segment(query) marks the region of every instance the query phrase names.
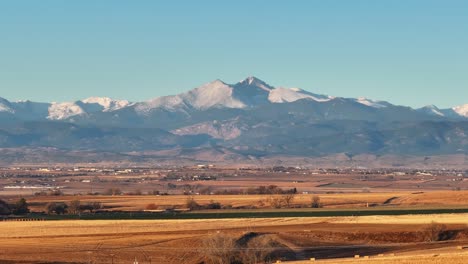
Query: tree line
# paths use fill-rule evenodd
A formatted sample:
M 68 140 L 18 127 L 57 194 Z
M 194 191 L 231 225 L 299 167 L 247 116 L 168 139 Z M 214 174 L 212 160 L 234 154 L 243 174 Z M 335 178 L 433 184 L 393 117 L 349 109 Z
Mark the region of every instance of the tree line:
M 10 204 L 5 201 L 0 199 L 0 215 L 22 215 L 27 214 L 30 212 L 28 203 L 27 203 L 26 199 L 22 198 L 20 198 L 16 203 Z
M 95 202 L 83 203 L 78 200 L 73 200 L 68 203 L 62 202 L 50 202 L 46 204 L 45 209 L 45 213 L 50 214 L 55 214 L 59 215 L 64 214 L 70 214 L 75 215 L 87 212 L 89 213 L 93 213 L 103 208 L 102 204 L 99 202 Z M 0 199 L 0 216 L 17 215 L 25 215 L 30 213 L 29 205 L 25 198 L 20 198 L 18 201 L 12 204 Z

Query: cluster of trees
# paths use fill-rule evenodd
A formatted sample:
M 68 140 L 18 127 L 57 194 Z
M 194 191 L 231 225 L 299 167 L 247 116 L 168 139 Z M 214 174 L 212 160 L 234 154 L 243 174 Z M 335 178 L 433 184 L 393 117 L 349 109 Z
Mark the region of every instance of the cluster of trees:
M 119 188 L 110 188 L 104 192 L 104 195 L 113 195 L 111 196 L 120 195 L 168 195 L 168 192 L 162 193 L 158 190 L 154 190 L 143 193 L 143 191 L 139 189 L 129 192 L 124 192 Z
M 269 197 L 264 200 L 259 200 L 259 204 L 261 207 L 266 206 L 268 206 L 272 208 L 278 208 L 276 209 L 283 208 L 289 208 L 291 207 L 294 200 L 295 196 L 294 194 L 282 194 L 284 195 L 279 195 L 273 196 L 273 195 Z
M 47 204 L 45 209 L 47 214 L 58 214 L 56 215 L 65 214 L 70 214 L 75 215 L 88 211 L 89 213 L 93 213 L 97 210 L 102 209 L 102 205 L 100 202 L 82 203 L 78 200 L 74 200 L 69 203 L 68 204 L 63 202 L 51 202 Z
M 260 199 L 257 205 L 260 207 L 269 207 L 278 209 L 281 208 L 292 208 L 298 206 L 297 204 L 294 204 L 296 194 L 290 193 L 289 194 L 271 195 L 264 199 Z M 206 204 L 200 204 L 195 200 L 193 196 L 189 196 L 186 200 L 184 208 L 191 210 L 216 209 L 232 209 L 232 205 L 223 205 L 220 203 L 213 200 Z M 307 207 L 316 208 L 320 208 L 323 206 L 320 200 L 320 196 L 315 195 L 311 197 L 310 203 Z M 146 210 L 169 209 L 163 206 L 159 206 L 154 203 L 149 203 L 145 208 Z M 257 208 L 257 206 L 247 207 L 250 208 Z M 176 207 L 172 207 L 173 210 Z M 302 207 L 304 205 L 299 205 Z
M 287 189 L 285 190 L 275 185 L 271 185 L 267 186 L 264 186 L 252 187 L 245 189 L 228 189 L 211 191 L 213 190 L 210 188 L 205 188 L 200 190 L 200 194 L 206 194 L 227 195 L 235 195 L 246 194 L 253 195 L 258 194 L 262 195 L 285 194 L 297 194 L 297 189 L 295 188 Z
M 247 194 L 295 194 L 297 193 L 297 189 L 295 188 L 284 190 L 281 188 L 275 185 L 270 185 L 268 186 L 260 186 L 256 188 L 248 188 L 246 191 Z
M 27 203 L 26 199 L 22 198 L 15 203 L 13 204 L 8 204 L 6 201 L 0 200 L 0 215 L 12 215 L 10 214 L 17 215 L 22 215 L 27 214 L 30 212 L 28 203 Z
M 60 190 L 58 189 L 52 189 L 52 190 L 36 192 L 35 195 L 36 196 L 60 196 L 65 194 Z
M 295 196 L 295 194 L 291 193 L 290 194 L 274 195 L 272 195 L 265 199 L 262 199 L 258 201 L 258 205 L 261 207 L 269 207 L 278 209 L 281 208 L 290 208 L 298 206 L 294 204 Z M 320 200 L 320 196 L 314 195 L 311 199 L 310 207 L 313 208 L 321 208 L 322 204 Z
M 125 192 L 120 189 L 121 188 L 114 187 L 116 188 L 110 188 L 101 193 L 97 192 L 89 193 L 86 194 L 91 195 L 113 195 L 111 196 L 120 195 L 169 195 L 166 193 L 162 193 L 158 190 L 154 190 L 144 193 L 139 189 L 129 192 Z M 50 190 L 37 192 L 33 195 L 38 196 L 60 196 L 64 195 L 63 191 L 58 189 L 52 189 Z
M 191 210 L 211 209 L 222 209 L 222 207 L 221 203 L 211 200 L 209 204 L 203 205 L 198 204 L 193 197 L 189 197 L 186 201 L 186 208 L 187 208 Z

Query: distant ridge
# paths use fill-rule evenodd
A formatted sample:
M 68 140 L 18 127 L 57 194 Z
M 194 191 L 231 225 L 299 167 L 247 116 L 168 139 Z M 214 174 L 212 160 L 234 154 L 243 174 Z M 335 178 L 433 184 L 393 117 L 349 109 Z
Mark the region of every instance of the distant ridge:
M 468 151 L 468 104 L 447 109 L 439 109 L 435 104 L 418 109 L 365 98 L 348 98 L 317 94 L 298 88 L 275 87 L 255 77 L 251 76 L 235 84 L 228 84 L 220 80 L 215 80 L 183 93 L 155 98 L 141 102 L 130 102 L 126 100 L 116 100 L 106 97 L 93 97 L 73 102 L 42 103 L 27 101 L 11 102 L 0 97 L 0 149 L 14 149 L 18 160 L 26 159 L 28 151 L 50 149 L 60 152 L 90 153 L 112 153 L 103 157 L 131 157 L 132 161 L 145 160 L 144 156 L 151 152 L 161 159 L 169 158 L 198 161 L 241 162 L 280 159 L 314 158 L 342 155 L 351 159 L 357 155 L 404 157 L 415 156 L 466 155 Z M 71 155 L 52 155 L 50 161 L 75 156 Z
M 187 111 L 191 109 L 204 110 L 214 108 L 233 108 L 240 109 L 256 107 L 270 103 L 289 103 L 304 99 L 319 102 L 327 102 L 341 97 L 316 94 L 297 88 L 274 87 L 253 76 L 249 76 L 235 84 L 228 84 L 218 79 L 186 92 L 176 95 L 159 97 L 142 102 L 132 103 L 126 100 L 116 100 L 106 97 L 93 97 L 73 102 L 36 103 L 30 101 L 10 102 L 4 98 L 0 98 L 0 113 L 9 113 L 21 119 L 28 120 L 66 120 L 77 116 L 91 114 L 98 112 L 112 112 L 127 108 L 133 108 L 137 113 L 144 114 L 154 110 L 181 111 Z M 423 113 L 451 118 L 468 118 L 468 104 L 445 109 L 439 109 L 434 105 L 424 107 L 418 110 Z M 370 107 L 379 108 L 393 106 L 390 102 L 376 101 L 368 98 L 361 97 L 348 99 Z

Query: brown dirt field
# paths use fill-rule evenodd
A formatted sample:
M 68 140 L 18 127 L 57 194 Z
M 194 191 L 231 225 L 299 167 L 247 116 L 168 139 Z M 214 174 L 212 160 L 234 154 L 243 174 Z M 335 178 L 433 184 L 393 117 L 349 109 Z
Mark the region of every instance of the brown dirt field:
M 412 205 L 445 205 L 449 204 L 454 205 L 466 205 L 468 202 L 468 191 L 437 191 L 435 192 L 426 192 L 413 195 L 404 195 L 392 200 L 391 204 Z
M 468 191 L 443 191 L 421 192 L 400 192 L 358 193 L 328 194 L 319 194 L 320 201 L 325 208 L 362 208 L 368 205 L 375 206 L 425 207 L 429 206 L 442 207 L 460 207 L 467 206 L 468 196 Z M 184 207 L 189 196 L 183 195 L 157 196 L 144 195 L 142 196 L 130 196 L 126 195 L 112 196 L 37 196 L 27 197 L 28 202 L 32 205 L 32 209 L 41 211 L 47 202 L 68 202 L 77 199 L 83 202 L 91 202 L 98 201 L 112 210 L 144 210 L 148 204 L 154 204 L 161 207 L 170 206 Z M 200 204 L 206 204 L 212 201 L 220 202 L 224 206 L 229 205 L 236 207 L 244 207 L 255 206 L 260 208 L 268 207 L 268 205 L 261 205 L 259 201 L 265 201 L 272 195 L 194 195 L 193 198 Z M 299 194 L 294 197 L 293 206 L 299 207 L 306 206 L 310 206 L 311 200 L 314 194 Z
M 267 238 L 275 241 L 275 248 L 266 248 L 275 252 L 275 258 L 304 259 L 314 257 L 318 259 L 333 258 L 347 259 L 357 254 L 374 256 L 392 253 L 410 255 L 421 250 L 442 251 L 446 248 L 454 248 L 458 245 L 468 245 L 468 214 L 446 214 L 440 215 L 387 216 L 300 218 L 234 219 L 188 220 L 84 220 L 28 222 L 0 222 L 0 263 L 81 263 L 112 263 L 112 257 L 115 263 L 131 263 L 136 258 L 141 263 L 196 263 L 203 259 L 205 250 L 203 244 L 206 239 L 220 233 L 236 239 L 243 239 Z M 447 225 L 447 230 L 453 230 L 454 235 L 445 241 L 427 243 L 421 237 L 428 223 L 435 219 Z M 409 262 L 387 262 L 391 263 L 411 263 Z

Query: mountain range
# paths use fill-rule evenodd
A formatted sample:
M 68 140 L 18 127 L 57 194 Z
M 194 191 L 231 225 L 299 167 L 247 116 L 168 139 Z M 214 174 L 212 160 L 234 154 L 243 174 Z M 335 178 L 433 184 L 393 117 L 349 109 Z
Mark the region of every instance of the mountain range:
M 351 157 L 358 155 L 434 156 L 468 154 L 468 104 L 446 109 L 440 109 L 433 105 L 417 109 L 365 98 L 347 98 L 315 94 L 299 88 L 274 87 L 255 77 L 249 77 L 235 84 L 227 84 L 219 79 L 180 94 L 160 97 L 141 102 L 132 102 L 101 97 L 93 97 L 73 102 L 43 103 L 27 101 L 11 102 L 0 97 L 0 149 L 19 149 L 50 148 L 63 151 L 105 152 L 137 156 L 157 152 L 160 157 L 182 157 L 198 161 L 236 161 L 280 157 L 320 157 L 341 154 Z

